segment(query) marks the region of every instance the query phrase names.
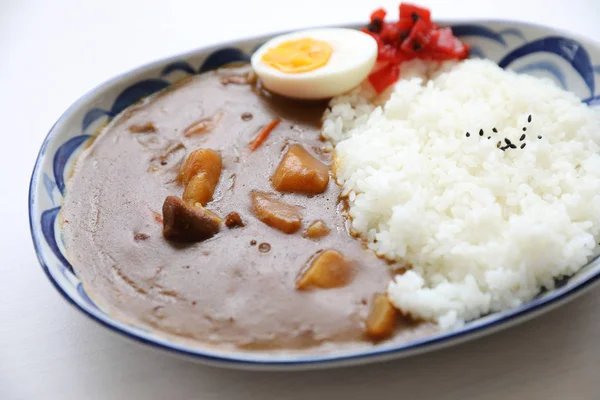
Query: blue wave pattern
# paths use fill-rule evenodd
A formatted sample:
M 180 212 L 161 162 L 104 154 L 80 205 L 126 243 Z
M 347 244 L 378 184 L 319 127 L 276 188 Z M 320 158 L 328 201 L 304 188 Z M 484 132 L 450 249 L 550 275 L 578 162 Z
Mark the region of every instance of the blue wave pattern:
M 528 73 L 536 71 L 543 71 L 549 73 L 555 77 L 560 84 L 563 89 L 567 89 L 567 84 L 565 75 L 557 65 L 558 64 L 546 60 L 544 61 L 533 62 L 522 67 L 516 69 L 516 72 L 523 73 Z
M 593 97 L 595 90 L 595 83 L 594 68 L 592 65 L 590 57 L 586 49 L 577 41 L 563 37 L 556 36 L 552 36 L 536 40 L 528 43 L 511 51 L 500 60 L 499 65 L 504 68 L 508 67 L 511 63 L 520 58 L 536 53 L 551 53 L 557 55 L 567 61 L 579 74 L 586 84 Z
M 511 36 L 521 40 L 522 42 L 526 42 L 526 38 L 520 30 L 516 28 L 508 28 L 498 31 L 499 32 L 497 33 L 503 37 L 507 36 Z
M 600 96 L 594 96 L 583 100 L 583 102 L 589 105 L 590 106 L 600 106 Z
M 108 110 L 97 108 L 93 108 L 87 112 L 82 121 L 82 132 L 85 132 L 91 124 L 101 117 L 106 116 L 110 119 L 117 115 L 126 108 L 143 98 L 170 86 L 170 82 L 163 79 L 147 79 L 134 84 L 128 87 L 121 92 L 115 100 L 111 108 Z
M 484 50 L 479 46 L 475 45 L 472 45 L 470 51 L 470 57 L 473 58 L 486 58 Z
M 79 135 L 70 139 L 58 148 L 53 157 L 53 169 L 55 182 L 58 189 L 63 196 L 64 194 L 66 178 L 65 177 L 66 167 L 70 159 L 76 150 L 89 139 L 91 138 L 91 135 Z
M 200 67 L 196 71 L 187 61 L 176 61 L 165 66 L 161 73 L 163 77 L 177 71 L 183 72 L 189 74 L 201 73 L 209 71 L 231 63 L 242 62 L 250 62 L 250 56 L 238 48 L 228 47 L 216 51 L 210 54 L 205 60 Z
M 45 239 L 50 248 L 62 266 L 73 272 L 72 267 L 60 250 L 60 248 L 56 240 L 56 233 L 55 229 L 57 217 L 60 211 L 60 207 L 55 207 L 42 212 L 40 219 L 41 229 Z
M 54 198 L 53 193 L 56 186 L 55 182 L 49 177 L 47 173 L 43 173 L 43 181 L 47 196 L 51 201 L 54 206 Z
M 178 71 L 182 71 L 187 74 L 195 74 L 195 71 L 192 66 L 188 63 L 184 61 L 177 61 L 172 63 L 171 63 L 164 67 L 161 73 L 162 77 L 166 76 L 174 72 Z
M 57 239 L 57 219 L 61 206 L 55 206 L 55 189 L 64 197 L 67 169 L 70 162 L 80 149 L 86 145 L 92 136 L 86 132 L 91 125 L 102 117 L 109 121 L 125 109 L 145 97 L 170 86 L 169 75 L 176 73 L 191 75 L 209 71 L 230 63 L 250 61 L 250 55 L 261 45 L 259 44 L 248 54 L 236 47 L 226 47 L 210 53 L 196 69 L 188 60 L 180 60 L 166 64 L 155 78 L 142 80 L 124 88 L 116 97 L 108 109 L 94 107 L 88 110 L 81 122 L 81 133 L 69 139 L 58 148 L 53 155 L 51 169 L 43 172 L 43 182 L 45 191 L 53 206 L 42 212 L 39 218 L 40 229 L 47 244 L 65 274 L 69 274 L 77 281 L 71 265 L 60 249 Z M 471 24 L 452 25 L 455 35 L 465 38 L 478 38 L 479 42 L 472 45 L 471 56 L 485 58 L 486 48 L 482 39 L 504 50 L 498 64 L 505 69 L 518 60 L 526 60 L 527 56 L 547 53 L 554 54 L 565 60 L 583 81 L 590 92 L 590 97 L 581 101 L 593 106 L 600 106 L 600 94 L 595 94 L 595 74 L 600 74 L 600 66 L 593 66 L 588 51 L 578 42 L 572 39 L 558 36 L 550 36 L 528 41 L 522 31 L 516 28 L 509 28 L 494 30 L 486 26 Z M 550 59 L 542 60 L 537 59 L 517 68 L 518 72 L 528 73 L 538 71 L 552 74 L 563 88 L 568 88 L 567 72 Z M 82 285 L 72 283 L 82 302 L 98 311 L 97 307 L 85 292 Z M 49 268 L 53 268 L 53 263 L 46 262 Z

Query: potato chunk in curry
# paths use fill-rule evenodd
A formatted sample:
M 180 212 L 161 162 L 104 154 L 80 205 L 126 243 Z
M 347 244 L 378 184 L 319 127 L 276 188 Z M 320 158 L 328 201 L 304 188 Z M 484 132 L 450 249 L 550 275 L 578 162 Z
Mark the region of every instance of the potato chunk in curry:
M 274 195 L 258 191 L 251 192 L 252 204 L 252 209 L 257 218 L 267 225 L 288 234 L 295 233 L 300 228 L 302 220 L 298 207 L 286 203 L 281 200 L 277 199 Z
M 373 296 L 370 312 L 366 321 L 366 328 L 368 336 L 376 340 L 384 339 L 392 335 L 395 329 L 397 317 L 397 311 L 393 306 L 385 294 L 378 293 Z
M 192 205 L 199 203 L 202 205 L 206 205 L 212 198 L 216 187 L 211 184 L 207 175 L 205 172 L 202 172 L 192 177 L 192 178 L 185 187 L 183 194 L 183 200 Z
M 351 263 L 339 252 L 335 250 L 327 250 L 316 254 L 308 266 L 301 274 L 296 283 L 296 288 L 301 290 L 313 287 L 326 289 L 344 286 L 351 281 L 353 274 L 353 269 Z
M 329 180 L 329 167 L 314 157 L 299 144 L 292 144 L 279 164 L 271 179 L 272 184 L 275 189 L 281 192 L 290 192 L 310 194 L 318 194 L 322 193 L 326 190 Z
M 215 189 L 220 177 L 222 168 L 222 162 L 220 154 L 214 150 L 210 149 L 197 149 L 189 155 L 181 169 L 179 179 L 185 186 L 183 200 L 191 204 L 199 203 L 204 206 L 212 199 Z
M 314 222 L 306 229 L 305 234 L 306 237 L 314 240 L 319 239 L 327 235 L 331 232 L 329 228 L 322 220 L 318 220 Z
M 200 149 L 195 150 L 189 155 L 181 169 L 181 172 L 179 178 L 182 183 L 187 184 L 192 178 L 192 177 L 201 172 L 206 172 L 210 182 L 214 185 L 216 185 L 220 176 L 222 168 L 222 162 L 220 154 L 216 150 L 200 148 Z

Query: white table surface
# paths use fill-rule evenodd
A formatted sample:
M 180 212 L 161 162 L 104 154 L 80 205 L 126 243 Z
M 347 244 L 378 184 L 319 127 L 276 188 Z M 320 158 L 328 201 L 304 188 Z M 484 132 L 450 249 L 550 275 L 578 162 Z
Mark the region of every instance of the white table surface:
M 151 60 L 225 40 L 287 29 L 364 20 L 373 8 L 381 4 L 395 10 L 397 1 L 343 0 L 260 1 L 200 0 L 162 2 L 113 0 L 96 1 L 0 0 L 0 131 L 3 141 L 0 160 L 2 226 L 0 236 L 0 399 L 257 399 L 376 399 L 380 398 L 489 399 L 600 399 L 600 288 L 557 310 L 535 320 L 491 336 L 439 352 L 378 365 L 316 372 L 275 373 L 231 371 L 201 366 L 151 350 L 110 333 L 67 304 L 46 279 L 35 258 L 27 221 L 27 189 L 32 167 L 40 145 L 50 126 L 75 99 L 105 79 Z M 485 1 L 438 1 L 422 1 L 433 9 L 436 18 L 510 18 L 548 24 L 600 40 L 600 0 L 576 0 L 557 2 L 519 0 Z

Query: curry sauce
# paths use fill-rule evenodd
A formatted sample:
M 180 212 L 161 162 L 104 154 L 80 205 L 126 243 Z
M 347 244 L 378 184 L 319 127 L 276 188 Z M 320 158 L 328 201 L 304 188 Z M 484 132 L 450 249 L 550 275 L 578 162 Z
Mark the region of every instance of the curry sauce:
M 366 322 L 374 295 L 384 293 L 392 275 L 390 266 L 349 234 L 337 184 L 328 176 L 332 158 L 320 136 L 321 116 L 327 104 L 278 99 L 260 90 L 256 84 L 232 78 L 249 75 L 247 67 L 223 69 L 198 75 L 133 107 L 111 122 L 79 159 L 62 208 L 66 251 L 89 296 L 103 309 L 123 321 L 199 346 L 215 346 L 225 349 L 273 349 L 313 351 L 319 348 L 337 349 L 375 345 L 366 334 Z M 182 204 L 207 210 L 206 218 L 219 228 L 196 241 L 173 241 L 162 231 L 168 222 L 154 217 L 161 214 L 168 197 L 173 219 Z M 217 184 L 204 189 L 201 182 L 184 195 L 187 188 L 182 182 L 182 167 L 196 149 L 210 149 L 220 155 L 221 171 L 204 178 Z M 321 288 L 315 271 L 309 284 L 298 286 L 299 278 L 318 254 L 336 255 L 344 283 Z M 296 192 L 295 183 L 276 171 L 285 157 L 311 157 L 307 165 L 315 165 L 319 173 L 306 178 L 320 185 L 319 191 Z M 268 200 L 291 206 L 286 230 L 272 224 L 273 218 L 256 210 Z M 427 325 L 404 323 L 389 340 L 408 340 L 434 329 Z M 281 121 L 254 151 L 250 146 L 259 132 L 275 118 Z M 196 204 L 185 200 L 204 199 Z

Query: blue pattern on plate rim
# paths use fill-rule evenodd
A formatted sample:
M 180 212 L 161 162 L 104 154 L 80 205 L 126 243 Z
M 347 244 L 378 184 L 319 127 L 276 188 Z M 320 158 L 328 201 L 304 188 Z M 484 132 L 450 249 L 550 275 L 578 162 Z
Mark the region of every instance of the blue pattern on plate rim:
M 530 54 L 543 52 L 555 54 L 564 59 L 575 69 L 584 80 L 590 91 L 590 95 L 594 96 L 595 88 L 594 66 L 592 65 L 590 57 L 586 49 L 577 41 L 563 37 L 555 36 L 551 36 L 529 42 L 513 50 L 504 56 L 498 64 L 501 67 L 505 68 L 515 61 Z
M 544 60 L 545 61 L 532 62 L 522 67 L 516 69 L 516 72 L 521 73 L 530 73 L 536 71 L 545 71 L 549 73 L 554 76 L 560 85 L 563 89 L 567 89 L 566 77 L 558 66 L 554 63 L 550 61 Z
M 57 219 L 59 213 L 67 175 L 72 162 L 93 136 L 89 131 L 101 118 L 108 122 L 126 108 L 143 98 L 171 85 L 173 75 L 189 75 L 205 72 L 233 62 L 248 61 L 251 55 L 268 37 L 241 42 L 239 47 L 229 46 L 208 51 L 192 53 L 182 59 L 164 60 L 121 76 L 89 93 L 67 110 L 51 130 L 43 144 L 32 175 L 29 198 L 30 227 L 37 255 L 46 274 L 57 289 L 66 299 L 100 324 L 138 341 L 215 364 L 235 366 L 256 366 L 260 367 L 338 364 L 343 360 L 345 364 L 391 358 L 411 354 L 425 348 L 438 347 L 450 344 L 450 339 L 458 340 L 494 329 L 538 312 L 550 305 L 565 301 L 587 288 L 600 277 L 600 267 L 594 259 L 572 278 L 563 279 L 555 289 L 542 294 L 530 302 L 514 310 L 490 315 L 467 324 L 462 329 L 444 333 L 405 344 L 378 348 L 356 353 L 315 356 L 290 356 L 284 357 L 247 354 L 224 354 L 187 346 L 158 337 L 143 329 L 130 326 L 115 320 L 98 308 L 88 296 L 61 248 L 60 229 Z M 519 63 L 514 69 L 518 72 L 549 75 L 564 88 L 569 88 L 569 83 L 578 80 L 584 83 L 587 93 L 576 92 L 590 106 L 600 105 L 600 93 L 596 92 L 595 74 L 600 75 L 600 65 L 593 65 L 592 59 L 600 64 L 600 47 L 589 43 L 585 46 L 580 41 L 556 34 L 552 29 L 533 25 L 507 22 L 490 22 L 485 24 L 451 24 L 456 35 L 471 43 L 473 57 L 489 57 L 505 69 Z M 104 104 L 107 95 L 94 98 L 96 92 L 106 90 L 111 83 L 120 81 L 122 89 L 114 92 L 112 103 Z M 54 138 L 66 129 L 61 123 L 68 125 L 68 133 L 63 132 L 64 142 L 55 148 Z M 133 80 L 141 72 L 145 79 Z M 49 147 L 52 152 L 50 158 L 46 153 Z M 79 123 L 74 116 L 79 111 Z M 43 184 L 39 184 L 39 177 L 43 176 Z M 61 200 L 56 201 L 56 191 Z M 567 63 L 559 63 L 560 58 Z
M 106 110 L 99 108 L 93 108 L 87 112 L 82 121 L 82 131 L 85 132 L 89 126 L 99 118 L 106 116 L 111 119 L 117 115 L 126 108 L 141 99 L 169 86 L 171 83 L 163 79 L 147 79 L 136 83 L 126 88 L 118 95 L 110 109 Z

